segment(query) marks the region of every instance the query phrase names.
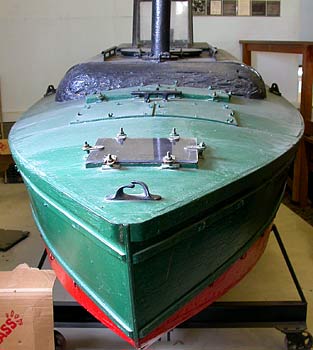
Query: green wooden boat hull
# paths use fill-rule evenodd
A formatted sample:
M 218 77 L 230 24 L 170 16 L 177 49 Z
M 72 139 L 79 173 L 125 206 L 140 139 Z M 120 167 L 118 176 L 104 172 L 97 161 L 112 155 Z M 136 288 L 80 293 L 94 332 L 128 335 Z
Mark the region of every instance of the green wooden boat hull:
M 106 92 L 104 101 L 87 104 L 79 100 L 58 104 L 49 97 L 36 104 L 14 127 L 10 136 L 11 150 L 24 179 L 30 195 L 34 216 L 48 250 L 72 281 L 101 312 L 137 347 L 143 347 L 152 333 L 221 276 L 253 246 L 273 221 L 284 191 L 288 170 L 295 156 L 297 146 L 303 131 L 303 122 L 298 112 L 281 97 L 271 96 L 261 102 L 235 97 L 226 105 L 223 101 L 209 101 L 206 89 L 181 88 L 183 96 L 166 102 L 156 98 L 152 104 L 131 97 L 132 88 Z M 167 137 L 174 126 L 183 137 L 196 138 L 207 145 L 203 159 L 199 160 L 197 168 L 182 168 L 175 170 L 162 170 L 154 166 L 127 166 L 116 169 L 86 168 L 82 145 L 85 140 L 93 144 L 101 137 L 114 138 L 121 126 L 130 136 L 140 138 Z M 106 196 L 113 194 L 118 187 L 129 184 L 133 179 L 147 183 L 151 192 L 162 197 L 161 201 L 107 201 Z M 225 109 L 233 110 L 234 124 L 225 119 Z

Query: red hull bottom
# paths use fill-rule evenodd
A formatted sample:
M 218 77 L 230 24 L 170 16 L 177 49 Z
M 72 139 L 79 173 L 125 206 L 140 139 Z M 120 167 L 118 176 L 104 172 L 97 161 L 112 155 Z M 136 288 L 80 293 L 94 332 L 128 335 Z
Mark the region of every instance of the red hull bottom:
M 67 291 L 90 313 L 102 323 L 113 331 L 133 346 L 137 348 L 144 348 L 150 345 L 161 336 L 196 314 L 210 305 L 234 286 L 252 269 L 264 252 L 272 226 L 270 226 L 253 246 L 223 274 L 212 284 L 201 292 L 191 301 L 184 306 L 170 317 L 158 327 L 145 337 L 135 341 L 122 332 L 103 312 L 75 283 L 68 275 L 52 255 L 48 253 L 51 266 L 55 271 L 58 278 Z

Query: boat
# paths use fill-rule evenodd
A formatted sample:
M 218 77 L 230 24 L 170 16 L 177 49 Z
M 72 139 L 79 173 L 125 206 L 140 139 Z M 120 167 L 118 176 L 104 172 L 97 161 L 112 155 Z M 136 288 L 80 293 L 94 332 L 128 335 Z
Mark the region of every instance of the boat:
M 204 43 L 192 43 L 191 1 L 173 1 L 171 17 L 171 0 L 134 0 L 134 35 L 133 44 L 110 48 L 89 61 L 74 66 L 65 74 L 56 91 L 50 86 L 46 96 L 28 110 L 12 129 L 9 138 L 12 154 L 27 187 L 35 220 L 47 249 L 50 262 L 60 281 L 73 297 L 100 321 L 137 349 L 146 348 L 161 336 L 211 304 L 235 285 L 252 269 L 264 252 L 271 227 L 283 195 L 289 169 L 294 159 L 303 131 L 303 121 L 298 111 L 281 96 L 277 88 L 269 92 L 261 77 L 254 69 L 234 60 L 223 51 Z M 175 37 L 176 29 L 170 27 L 172 16 L 184 13 L 189 30 L 183 39 Z M 146 6 L 152 11 L 152 42 L 148 42 L 140 35 Z

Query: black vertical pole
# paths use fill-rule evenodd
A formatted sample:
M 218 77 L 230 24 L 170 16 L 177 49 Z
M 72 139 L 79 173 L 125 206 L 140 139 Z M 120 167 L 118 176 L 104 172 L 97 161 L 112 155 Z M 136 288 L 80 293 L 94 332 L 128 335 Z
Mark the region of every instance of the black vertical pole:
M 153 0 L 152 6 L 152 45 L 151 52 L 153 57 L 159 57 L 165 53 L 169 53 L 170 49 L 170 31 L 171 9 L 171 0 Z

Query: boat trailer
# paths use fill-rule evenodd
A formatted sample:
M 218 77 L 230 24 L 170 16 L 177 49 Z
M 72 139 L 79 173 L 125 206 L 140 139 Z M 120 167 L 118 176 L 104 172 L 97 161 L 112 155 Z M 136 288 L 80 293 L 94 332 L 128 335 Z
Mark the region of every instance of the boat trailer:
M 207 308 L 178 326 L 177 328 L 183 328 L 187 329 L 196 328 L 200 329 L 209 328 L 275 328 L 285 334 L 287 350 L 309 350 L 313 349 L 313 337 L 307 330 L 306 317 L 307 319 L 307 302 L 278 230 L 276 225 L 273 225 L 272 230 L 277 242 L 299 296 L 299 300 L 291 301 L 262 301 L 252 302 L 248 301 L 234 302 L 215 302 Z M 75 302 L 57 302 L 54 302 L 54 324 L 56 328 L 105 328 L 105 326 L 96 319 L 81 306 Z M 56 350 L 65 350 L 65 339 L 60 332 L 55 331 L 55 338 Z M 42 268 L 47 257 L 47 253 L 45 249 L 38 265 L 39 270 Z M 171 341 L 171 331 L 166 336 L 167 341 Z

